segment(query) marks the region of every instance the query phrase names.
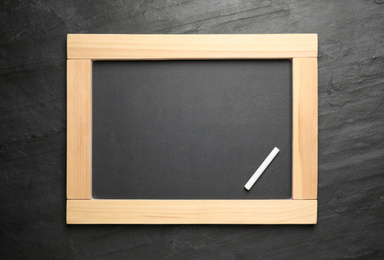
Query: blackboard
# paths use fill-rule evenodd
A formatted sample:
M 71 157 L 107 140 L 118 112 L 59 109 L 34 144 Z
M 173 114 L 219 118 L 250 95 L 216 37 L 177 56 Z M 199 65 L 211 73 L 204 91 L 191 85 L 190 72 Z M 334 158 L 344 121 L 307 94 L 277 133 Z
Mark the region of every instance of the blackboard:
M 92 197 L 97 199 L 291 199 L 292 175 L 292 69 L 290 60 L 180 60 L 177 61 L 93 61 L 92 97 Z M 250 191 L 246 191 L 243 186 L 275 145 L 281 151 Z

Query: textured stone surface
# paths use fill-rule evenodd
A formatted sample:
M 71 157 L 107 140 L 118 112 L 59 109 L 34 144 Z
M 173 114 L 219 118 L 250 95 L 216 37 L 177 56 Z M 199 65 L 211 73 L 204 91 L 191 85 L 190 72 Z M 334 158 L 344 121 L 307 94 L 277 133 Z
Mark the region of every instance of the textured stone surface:
M 354 1 L 164 1 L 44 1 L 3 1 L 0 5 L 0 223 L 0 255 L 2 259 L 12 258 L 41 259 L 53 258 L 85 259 L 89 258 L 124 259 L 346 259 L 382 259 L 384 255 L 384 67 L 384 3 L 378 0 Z M 66 33 L 319 33 L 319 223 L 314 226 L 134 226 L 125 225 L 93 226 L 66 226 L 65 220 L 66 122 Z

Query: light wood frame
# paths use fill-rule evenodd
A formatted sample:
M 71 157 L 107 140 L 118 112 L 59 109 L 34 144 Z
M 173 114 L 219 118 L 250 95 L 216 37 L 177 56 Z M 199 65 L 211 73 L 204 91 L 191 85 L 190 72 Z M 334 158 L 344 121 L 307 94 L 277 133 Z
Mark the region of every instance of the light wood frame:
M 317 57 L 317 34 L 228 35 L 113 35 L 69 34 L 67 41 L 67 215 L 67 224 L 252 224 L 315 224 L 317 220 L 317 160 L 318 156 L 317 139 L 318 126 Z M 92 199 L 91 183 L 92 177 L 92 60 L 171 60 L 173 59 L 292 59 L 293 114 L 292 161 L 292 199 L 284 200 L 100 200 Z

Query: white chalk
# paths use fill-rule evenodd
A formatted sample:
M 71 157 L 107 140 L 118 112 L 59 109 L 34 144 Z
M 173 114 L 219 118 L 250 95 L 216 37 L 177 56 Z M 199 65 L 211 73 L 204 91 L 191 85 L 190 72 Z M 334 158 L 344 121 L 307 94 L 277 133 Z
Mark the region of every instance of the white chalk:
M 275 147 L 263 162 L 256 171 L 245 185 L 245 189 L 250 190 L 255 183 L 268 166 L 275 157 L 279 152 L 280 150 L 276 147 Z

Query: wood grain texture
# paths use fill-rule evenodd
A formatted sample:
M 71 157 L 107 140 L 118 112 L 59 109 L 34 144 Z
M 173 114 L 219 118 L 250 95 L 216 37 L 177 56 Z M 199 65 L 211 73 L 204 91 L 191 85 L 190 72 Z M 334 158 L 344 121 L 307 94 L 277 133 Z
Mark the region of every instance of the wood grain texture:
M 317 56 L 317 35 L 313 34 L 299 34 L 295 35 L 68 35 L 68 58 L 109 59 L 218 59 L 235 58 L 239 59 L 264 58 L 284 58 Z M 260 224 L 279 224 L 300 223 L 283 216 L 279 210 L 285 211 L 286 204 L 277 200 L 275 205 L 269 204 L 258 206 L 245 201 L 229 202 L 230 206 L 223 206 L 222 202 L 218 200 L 201 201 L 196 204 L 189 204 L 191 200 L 182 201 L 182 206 L 186 207 L 181 216 L 173 214 L 164 217 L 165 211 L 154 207 L 159 204 L 170 210 L 179 206 L 180 201 L 173 202 L 161 200 L 149 204 L 145 200 L 139 210 L 128 218 L 123 214 L 127 211 L 132 213 L 130 206 L 133 201 L 124 201 L 120 204 L 105 200 L 99 209 L 104 214 L 113 214 L 106 223 L 159 224 L 173 223 L 198 224 L 243 224 L 247 223 Z M 317 199 L 317 58 L 294 59 L 293 67 L 293 112 L 294 116 L 293 129 L 293 199 Z M 68 88 L 80 93 L 68 94 L 68 108 L 73 101 L 73 108 L 68 110 L 69 117 L 74 121 L 68 120 L 68 157 L 68 199 L 91 199 L 91 146 L 90 142 L 92 129 L 91 122 L 91 82 L 89 78 L 92 69 L 90 60 L 81 61 L 67 64 L 74 64 L 73 68 L 68 67 Z M 83 220 L 76 220 L 82 223 L 94 223 L 94 219 L 82 214 Z M 262 217 L 251 217 L 243 212 L 248 210 L 246 206 L 250 206 L 251 214 L 256 214 L 260 212 Z M 227 209 L 232 213 L 217 219 L 216 214 L 223 214 Z M 124 222 L 115 217 L 114 210 L 123 216 Z M 205 207 L 207 203 L 214 211 L 208 211 Z M 158 216 L 147 217 L 148 213 L 153 214 Z M 316 52 L 307 52 L 309 47 Z M 69 206 L 66 213 L 71 215 Z M 303 216 L 299 212 L 295 218 Z M 201 215 L 202 219 L 195 217 Z M 131 206 L 137 207 L 135 203 Z M 314 104 L 313 96 L 316 100 Z
M 293 141 L 292 145 L 293 151 L 293 164 L 292 199 L 317 199 L 318 167 L 318 109 L 317 58 L 295 58 L 293 61 Z
M 155 59 L 228 59 L 282 58 L 305 57 L 317 57 L 317 34 L 268 34 L 252 35 L 248 34 L 238 35 L 158 35 L 123 35 L 113 34 L 109 35 L 103 34 L 68 34 L 67 39 L 67 51 L 68 59 L 116 60 Z
M 70 224 L 177 224 L 315 224 L 317 219 L 317 200 L 223 200 L 67 200 L 67 223 Z
M 91 145 L 92 125 L 92 121 L 91 117 L 92 111 L 92 85 L 91 81 L 92 67 L 92 61 L 88 60 L 69 60 L 67 63 L 67 199 L 91 199 L 91 173 L 92 149 Z

